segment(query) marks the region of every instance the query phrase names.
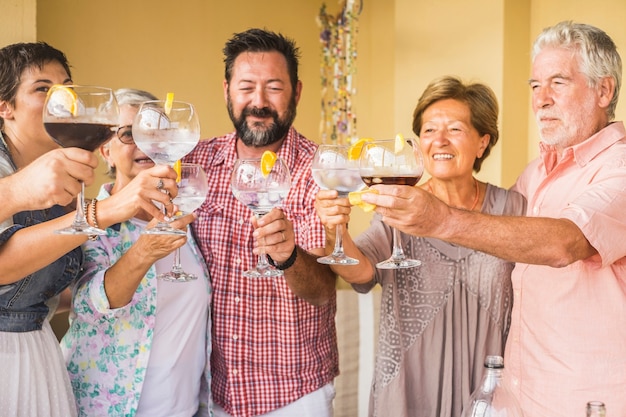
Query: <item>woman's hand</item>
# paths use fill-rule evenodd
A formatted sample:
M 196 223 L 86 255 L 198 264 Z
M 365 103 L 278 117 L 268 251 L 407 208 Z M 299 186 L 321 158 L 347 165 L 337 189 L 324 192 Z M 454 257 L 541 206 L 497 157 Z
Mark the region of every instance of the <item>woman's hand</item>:
M 159 202 L 165 205 L 168 215 L 173 215 L 174 206 L 171 200 L 177 195 L 178 189 L 176 181 L 177 174 L 171 167 L 164 165 L 156 165 L 149 169 L 139 172 L 135 178 L 108 198 L 98 202 L 98 224 L 105 227 L 134 217 L 139 213 L 144 213 L 142 217 L 148 219 L 155 218 L 159 220 L 164 220 L 164 216 L 154 202 Z
M 322 224 L 324 225 L 327 238 L 333 241 L 335 240 L 335 230 L 337 225 L 346 224 L 350 221 L 351 205 L 348 198 L 338 198 L 338 192 L 333 190 L 321 190 L 316 194 L 315 204 L 315 208 Z
M 39 157 L 22 169 L 4 179 L 10 182 L 10 188 L 16 192 L 12 193 L 12 200 L 16 206 L 12 209 L 14 213 L 26 210 L 44 209 L 57 205 L 66 206 L 72 203 L 77 194 L 81 191 L 81 181 L 88 185 L 94 181 L 94 170 L 98 164 L 98 158 L 91 152 L 77 148 L 61 148 L 50 151 Z

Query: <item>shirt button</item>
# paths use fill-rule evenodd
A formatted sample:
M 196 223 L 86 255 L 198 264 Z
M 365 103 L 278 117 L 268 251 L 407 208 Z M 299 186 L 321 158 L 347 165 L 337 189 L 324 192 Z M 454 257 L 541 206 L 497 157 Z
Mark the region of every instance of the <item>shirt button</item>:
M 537 215 L 539 212 L 539 208 L 535 206 L 533 209 L 533 214 Z
M 233 369 L 232 372 L 232 373 L 234 376 L 238 375 L 238 371 L 237 369 Z
M 245 219 L 241 219 L 237 222 L 241 225 L 243 225 L 245 221 L 243 220 Z
M 234 341 L 238 340 L 238 335 L 233 335 L 232 339 L 233 337 L 233 340 L 236 340 Z
M 236 265 L 240 265 L 242 261 L 241 260 L 240 258 L 235 258 L 235 263 Z
M 235 302 L 238 303 L 240 302 L 240 297 L 236 296 L 235 298 Z

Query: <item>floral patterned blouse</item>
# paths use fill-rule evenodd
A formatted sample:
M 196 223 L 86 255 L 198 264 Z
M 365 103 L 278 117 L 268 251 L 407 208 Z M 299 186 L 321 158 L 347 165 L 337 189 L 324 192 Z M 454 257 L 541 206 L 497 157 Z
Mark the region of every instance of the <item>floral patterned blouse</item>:
M 104 288 L 104 273 L 133 245 L 142 231 L 129 220 L 107 229 L 107 235 L 86 243 L 83 248 L 85 253 L 84 272 L 73 288 L 72 307 L 70 314 L 70 328 L 61 341 L 61 348 L 65 357 L 80 416 L 106 415 L 135 416 L 147 368 L 156 319 L 156 303 L 157 297 L 156 268 L 152 266 L 140 283 L 131 301 L 123 307 L 111 309 Z M 201 409 L 210 410 L 210 376 L 211 322 L 209 318 L 206 333 L 207 358 L 202 386 Z M 208 270 L 193 238 L 189 234 L 188 243 L 197 261 L 204 269 L 207 285 L 207 298 L 210 303 L 211 287 Z M 98 200 L 108 197 L 111 184 L 106 184 L 101 188 Z

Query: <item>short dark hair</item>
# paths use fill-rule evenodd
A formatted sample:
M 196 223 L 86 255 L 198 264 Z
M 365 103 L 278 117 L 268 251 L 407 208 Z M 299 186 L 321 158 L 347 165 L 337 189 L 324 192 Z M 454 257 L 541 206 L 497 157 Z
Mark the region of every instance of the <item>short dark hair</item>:
M 490 87 L 481 83 L 465 83 L 457 77 L 451 76 L 445 76 L 434 80 L 428 85 L 419 99 L 413 115 L 413 132 L 419 136 L 423 122 L 422 116 L 428 107 L 441 100 L 453 99 L 468 105 L 470 112 L 470 121 L 472 125 L 478 132 L 482 136 L 486 134 L 490 136 L 489 142 L 482 156 L 475 159 L 473 166 L 474 172 L 479 172 L 483 161 L 490 153 L 491 148 L 497 143 L 499 137 L 498 122 L 498 116 L 499 108 L 496 95 Z
M 229 84 L 232 77 L 232 73 L 234 62 L 239 55 L 244 52 L 266 52 L 275 51 L 280 53 L 285 57 L 292 87 L 295 92 L 298 79 L 298 65 L 300 56 L 300 52 L 294 41 L 281 34 L 262 29 L 253 28 L 239 33 L 235 33 L 226 43 L 223 49 L 225 68 L 225 79 Z
M 51 46 L 44 42 L 33 42 L 31 43 L 18 43 L 6 46 L 0 49 L 0 100 L 9 102 L 11 105 L 15 105 L 15 101 L 18 88 L 21 82 L 21 76 L 26 69 L 36 66 L 41 69 L 46 64 L 52 61 L 56 61 L 62 65 L 71 79 L 71 71 L 67 58 L 63 52 Z M 0 117 L 0 128 L 5 123 Z

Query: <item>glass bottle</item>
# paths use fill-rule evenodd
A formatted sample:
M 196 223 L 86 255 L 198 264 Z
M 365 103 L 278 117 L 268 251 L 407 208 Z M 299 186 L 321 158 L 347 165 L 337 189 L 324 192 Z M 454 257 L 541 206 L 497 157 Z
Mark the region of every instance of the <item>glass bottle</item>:
M 522 417 L 523 415 L 518 402 L 514 396 L 506 387 L 503 382 L 504 361 L 501 356 L 487 356 L 484 363 L 484 374 L 480 385 L 471 395 L 467 403 L 463 408 L 462 417 Z
M 604 417 L 606 416 L 606 412 L 605 405 L 603 402 L 597 401 L 591 401 L 587 403 L 586 412 L 587 417 Z

